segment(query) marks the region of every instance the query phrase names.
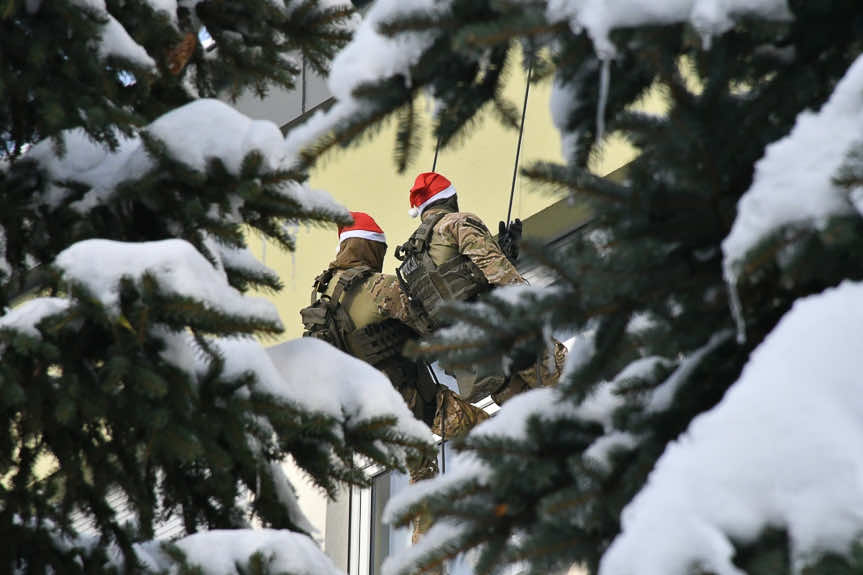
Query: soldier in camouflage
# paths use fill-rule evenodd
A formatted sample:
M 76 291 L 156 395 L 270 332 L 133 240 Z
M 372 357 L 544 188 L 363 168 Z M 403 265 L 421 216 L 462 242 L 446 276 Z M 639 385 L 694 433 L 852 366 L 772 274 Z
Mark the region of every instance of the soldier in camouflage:
M 416 418 L 422 420 L 438 435 L 442 435 L 442 423 L 448 437 L 462 435 L 480 421 L 488 417 L 486 413 L 464 401 L 456 394 L 433 380 L 425 364 L 403 357 L 401 350 L 407 341 L 417 336 L 418 321 L 396 277 L 381 273 L 387 246 L 384 233 L 370 215 L 360 212 L 351 212 L 355 224 L 339 228 L 339 248 L 336 258 L 316 280 L 312 294 L 312 304 L 300 311 L 307 336 L 318 337 L 367 362 L 385 373 L 403 397 Z M 437 471 L 436 461 L 413 462 L 410 472 L 414 481 L 435 475 Z M 445 413 L 446 422 L 440 421 Z
M 410 192 L 411 216 L 421 216 L 421 225 L 408 242 L 398 248 L 396 254 L 403 262 L 397 271 L 402 287 L 410 296 L 410 300 L 425 318 L 431 328 L 438 328 L 437 311 L 446 300 L 468 300 L 497 286 L 526 284 L 481 220 L 475 215 L 459 211 L 455 189 L 447 178 L 433 171 L 418 175 Z M 553 349 L 545 351 L 548 357 L 539 359 L 535 364 L 506 377 L 499 374 L 480 374 L 467 370 L 454 370 L 462 398 L 468 401 L 476 401 L 490 394 L 499 405 L 516 394 L 531 388 L 555 385 L 560 376 L 566 355 L 566 348 L 555 339 Z

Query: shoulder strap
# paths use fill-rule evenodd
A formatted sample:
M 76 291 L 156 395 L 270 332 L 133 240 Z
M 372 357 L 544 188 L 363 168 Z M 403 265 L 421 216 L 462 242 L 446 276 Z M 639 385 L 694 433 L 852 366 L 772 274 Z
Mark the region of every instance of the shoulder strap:
M 437 224 L 448 212 L 439 212 L 425 219 L 413 233 L 405 244 L 398 246 L 395 253 L 397 259 L 404 260 L 408 254 L 413 253 L 427 251 L 434 228 Z
M 429 244 L 434 228 L 437 224 L 448 212 L 440 212 L 431 216 L 424 221 L 422 223 L 414 233 L 412 237 L 422 242 L 422 246 L 423 248 Z
M 332 300 L 339 304 L 345 291 L 349 291 L 352 287 L 363 281 L 375 272 L 372 269 L 366 266 L 354 268 L 342 271 L 332 295 Z
M 311 293 L 310 304 L 314 304 L 318 298 L 318 294 L 321 294 L 325 292 L 333 275 L 335 270 L 332 268 L 328 268 L 316 277 L 313 284 L 313 288 Z
M 400 261 L 405 261 L 408 256 L 420 252 L 427 251 L 434 228 L 437 224 L 448 212 L 441 212 L 431 216 L 422 222 L 404 244 L 397 246 L 394 255 Z

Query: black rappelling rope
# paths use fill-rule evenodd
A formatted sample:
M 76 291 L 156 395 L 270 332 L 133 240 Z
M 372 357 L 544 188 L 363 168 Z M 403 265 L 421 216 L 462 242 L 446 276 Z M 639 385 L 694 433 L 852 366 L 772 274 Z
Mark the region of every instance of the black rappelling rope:
M 441 440 L 440 445 L 441 467 L 441 474 L 445 474 L 446 470 L 445 442 L 446 440 L 445 428 L 446 420 L 446 399 L 445 396 L 441 403 L 442 412 L 441 415 Z M 440 388 L 443 387 L 438 378 L 432 366 L 429 362 L 425 362 L 426 367 L 437 387 L 437 393 L 441 393 Z M 441 136 L 439 132 L 436 143 L 432 169 L 432 173 L 436 171 L 436 167 L 441 140 Z
M 533 64 L 532 58 L 528 67 L 527 78 L 524 97 L 522 113 L 520 123 L 519 134 L 515 159 L 509 203 L 506 222 L 507 228 L 509 228 L 511 219 L 511 215 L 518 169 L 520 152 L 521 147 L 528 100 L 530 83 Z
M 445 396 L 441 404 L 441 473 L 443 476 L 446 472 L 446 436 L 445 432 L 447 397 Z
M 531 59 L 528 68 L 527 77 L 518 137 L 514 168 L 506 223 L 508 229 L 511 219 L 511 215 L 521 147 L 523 138 L 523 133 L 527 106 L 529 95 L 530 82 L 532 74 L 533 60 Z M 446 414 L 446 398 L 441 403 L 442 410 L 441 417 L 441 473 L 445 474 L 446 470 L 445 447 L 446 436 L 445 432 Z M 441 140 L 441 136 L 439 132 L 436 143 L 433 161 L 432 172 L 436 172 L 436 166 L 438 158 Z M 436 384 L 440 387 L 441 385 L 430 363 L 426 362 L 426 366 Z

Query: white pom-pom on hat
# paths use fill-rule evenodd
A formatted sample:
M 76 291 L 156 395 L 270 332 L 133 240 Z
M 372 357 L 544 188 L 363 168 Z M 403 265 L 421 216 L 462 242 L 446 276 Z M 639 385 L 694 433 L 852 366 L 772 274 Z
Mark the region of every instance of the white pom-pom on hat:
M 418 208 L 417 207 L 413 207 L 408 210 L 408 213 L 411 218 L 415 218 L 418 217 L 420 213 Z

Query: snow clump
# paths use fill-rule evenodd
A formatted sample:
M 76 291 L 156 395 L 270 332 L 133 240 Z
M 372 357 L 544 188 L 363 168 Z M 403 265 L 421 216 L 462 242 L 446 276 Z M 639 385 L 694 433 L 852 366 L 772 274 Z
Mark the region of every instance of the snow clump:
M 567 22 L 576 34 L 585 29 L 593 41 L 597 53 L 604 59 L 613 57 L 616 51 L 609 37 L 613 29 L 653 25 L 664 25 L 685 22 L 691 23 L 704 39 L 705 47 L 709 47 L 710 38 L 723 33 L 733 26 L 735 18 L 746 16 L 758 16 L 773 20 L 788 20 L 791 16 L 786 0 L 549 0 L 546 13 L 551 22 Z
M 739 200 L 736 219 L 729 234 L 722 243 L 725 272 L 730 281 L 734 282 L 747 253 L 768 236 L 784 226 L 795 224 L 821 226 L 832 216 L 855 213 L 855 204 L 844 189 L 834 184 L 833 179 L 854 144 L 860 143 L 863 136 L 863 56 L 859 56 L 838 84 L 830 98 L 818 112 L 805 111 L 800 114 L 793 129 L 789 135 L 768 146 L 764 157 L 756 164 L 753 182 L 748 191 Z
M 169 156 L 194 170 L 205 173 L 209 160 L 219 159 L 230 173 L 239 174 L 244 159 L 250 152 L 257 152 L 263 157 L 263 171 L 270 172 L 286 169 L 293 163 L 278 126 L 268 121 L 251 119 L 221 101 L 210 99 L 200 99 L 164 114 L 142 130 L 164 142 Z M 71 205 L 80 212 L 85 213 L 109 199 L 117 186 L 126 181 L 142 177 L 155 167 L 155 162 L 145 147 L 139 135 L 118 136 L 119 146 L 113 151 L 93 140 L 81 128 L 63 131 L 59 136 L 66 153 L 58 157 L 53 141 L 45 140 L 33 146 L 25 157 L 38 163 L 51 180 L 41 200 L 50 207 L 58 207 L 70 193 L 63 183 L 69 181 L 79 182 L 91 188 L 82 199 Z M 347 211 L 324 192 L 310 190 L 305 185 L 285 181 L 279 191 L 308 211 L 319 211 L 347 215 Z
M 96 14 L 103 21 L 101 35 L 98 44 L 99 55 L 104 59 L 112 56 L 125 59 L 144 68 L 155 69 L 157 65 L 144 48 L 133 39 L 122 25 L 109 13 L 104 0 L 71 0 L 71 3 L 76 5 L 85 11 Z
M 434 31 L 413 31 L 389 37 L 379 33 L 378 27 L 382 24 L 396 20 L 400 17 L 420 12 L 430 15 L 442 15 L 450 10 L 451 0 L 379 0 L 373 4 L 358 26 L 350 43 L 337 54 L 333 61 L 328 79 L 328 88 L 338 101 L 328 110 L 317 114 L 304 124 L 292 130 L 287 137 L 288 147 L 293 152 L 298 152 L 339 125 L 353 117 L 364 112 L 364 104 L 353 96 L 354 89 L 362 85 L 393 77 L 402 74 L 410 83 L 410 68 L 417 63 L 423 54 L 433 43 L 438 33 Z
M 46 317 L 61 313 L 67 310 L 70 304 L 69 300 L 63 298 L 49 297 L 43 297 L 30 300 L 8 311 L 4 315 L 0 315 L 0 332 L 4 329 L 11 329 L 39 339 L 41 335 L 36 326 Z
M 285 530 L 262 529 L 246 530 L 213 530 L 188 536 L 171 543 L 183 552 L 189 564 L 200 566 L 203 573 L 236 573 L 238 565 L 245 565 L 252 554 L 260 553 L 269 560 L 270 573 L 291 573 L 297 575 L 344 575 L 318 547 L 311 538 L 305 535 Z M 177 563 L 163 550 L 161 541 L 135 545 L 136 555 L 143 565 L 155 572 L 170 572 Z
M 395 416 L 397 420 L 395 431 L 403 436 L 433 444 L 433 436 L 426 425 L 414 418 L 401 396 L 382 372 L 322 341 L 312 338 L 299 338 L 266 349 L 266 353 L 279 376 L 278 382 L 269 377 L 261 381 L 261 390 L 280 395 L 286 399 L 306 406 L 310 409 L 330 415 L 340 420 L 344 419 L 348 426 L 360 425 L 375 419 Z
M 172 239 L 149 242 L 131 243 L 100 239 L 93 239 L 79 242 L 62 251 L 53 262 L 63 273 L 65 278 L 83 285 L 108 308 L 115 310 L 119 303 L 119 278 L 127 276 L 137 281 L 147 272 L 156 278 L 161 289 L 167 293 L 197 300 L 210 309 L 229 315 L 251 318 L 281 326 L 279 316 L 273 304 L 262 298 L 247 297 L 229 285 L 224 278 L 196 248 L 184 240 Z
M 741 375 L 716 408 L 695 418 L 686 433 L 667 447 L 642 490 L 622 512 L 622 531 L 602 559 L 599 575 L 683 575 L 695 564 L 703 571 L 726 575 L 742 573 L 733 563 L 734 543 L 752 543 L 769 527 L 788 530 L 795 573 L 811 558 L 825 552 L 844 553 L 863 530 L 863 396 L 860 392 L 860 334 L 863 329 L 863 284 L 847 282 L 820 294 L 800 299 L 752 354 Z

